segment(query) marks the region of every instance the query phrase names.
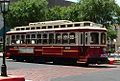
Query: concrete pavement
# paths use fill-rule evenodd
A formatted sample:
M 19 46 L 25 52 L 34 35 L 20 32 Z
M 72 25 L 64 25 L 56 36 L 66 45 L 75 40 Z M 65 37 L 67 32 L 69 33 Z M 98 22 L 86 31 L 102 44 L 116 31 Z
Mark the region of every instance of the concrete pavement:
M 9 75 L 6 77 L 0 76 L 0 81 L 25 81 L 25 80 L 24 76 L 17 76 L 13 75 Z M 4 56 L 3 55 L 2 51 L 1 53 L 0 51 L 0 57 Z

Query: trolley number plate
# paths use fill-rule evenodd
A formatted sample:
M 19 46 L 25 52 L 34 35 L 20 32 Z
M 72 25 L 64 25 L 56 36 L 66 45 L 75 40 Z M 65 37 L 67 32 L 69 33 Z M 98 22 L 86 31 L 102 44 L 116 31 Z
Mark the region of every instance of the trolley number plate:
M 19 49 L 19 53 L 34 53 L 34 48 L 28 47 L 20 47 Z

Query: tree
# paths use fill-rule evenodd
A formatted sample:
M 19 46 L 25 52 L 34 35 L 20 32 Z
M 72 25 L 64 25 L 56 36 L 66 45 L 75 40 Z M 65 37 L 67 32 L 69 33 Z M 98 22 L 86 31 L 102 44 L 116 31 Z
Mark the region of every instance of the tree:
M 28 25 L 29 22 L 32 22 L 45 21 L 46 19 L 47 6 L 48 4 L 46 0 L 21 0 L 17 2 L 10 5 L 10 10 L 8 14 L 6 16 L 7 19 L 6 19 L 9 26 L 12 27 L 26 25 Z
M 108 37 L 112 40 L 116 38 L 117 36 L 116 30 L 115 32 L 111 26 L 111 25 L 116 24 L 116 21 L 117 23 L 119 19 L 120 20 L 119 18 L 118 20 L 118 10 L 120 11 L 118 8 L 119 8 L 117 4 L 116 5 L 115 0 L 80 0 L 80 3 L 79 3 L 81 7 L 81 11 L 82 17 L 83 20 L 87 20 L 88 22 L 88 20 L 96 23 L 101 24 L 107 28 L 108 30 Z
M 112 40 L 117 38 L 117 32 L 114 26 L 110 26 L 108 29 L 108 33 L 107 31 L 108 35 L 108 37 L 109 37 L 111 41 L 114 41 Z
M 82 12 L 83 20 L 89 20 L 94 22 L 97 23 L 105 25 L 109 22 L 113 23 L 111 22 L 113 22 L 113 17 L 116 16 L 116 11 L 115 11 L 117 6 L 118 6 L 115 2 L 115 0 L 80 0 L 80 3 L 79 3 L 81 6 L 82 11 L 81 9 Z
M 47 16 L 47 20 L 51 20 L 49 21 L 54 20 L 61 20 L 62 18 L 63 13 L 62 15 L 63 9 L 65 7 L 56 6 L 55 7 L 49 8 L 48 11 Z

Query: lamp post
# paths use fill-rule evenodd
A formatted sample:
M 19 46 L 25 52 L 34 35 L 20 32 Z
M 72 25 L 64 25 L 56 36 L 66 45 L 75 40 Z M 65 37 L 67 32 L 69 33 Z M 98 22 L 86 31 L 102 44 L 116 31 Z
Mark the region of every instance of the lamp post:
M 6 27 L 5 19 L 5 15 L 7 12 L 9 8 L 9 5 L 10 1 L 8 0 L 0 0 L 1 14 L 2 12 L 3 18 L 3 24 L 4 22 L 3 27 L 3 59 L 1 69 L 1 76 L 7 76 L 7 68 L 5 59 L 6 53 L 5 41 L 7 40 L 5 40 L 6 36 L 6 29 L 5 25 Z

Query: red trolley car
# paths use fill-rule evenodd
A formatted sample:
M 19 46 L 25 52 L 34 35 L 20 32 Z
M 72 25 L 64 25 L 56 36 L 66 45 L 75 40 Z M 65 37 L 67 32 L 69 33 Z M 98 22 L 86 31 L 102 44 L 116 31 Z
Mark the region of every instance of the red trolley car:
M 106 50 L 106 28 L 105 28 L 100 25 L 89 21 L 79 22 L 74 22 L 66 20 L 57 20 L 55 21 L 49 21 L 43 22 L 29 23 L 29 25 L 27 26 L 16 27 L 10 31 L 6 33 L 6 55 L 15 60 L 22 61 L 24 60 L 29 61 L 41 61 L 39 62 L 53 61 L 54 63 L 63 62 L 70 63 L 74 62 L 75 63 L 94 64 L 98 63 L 99 64 L 106 63 L 108 62 Z

